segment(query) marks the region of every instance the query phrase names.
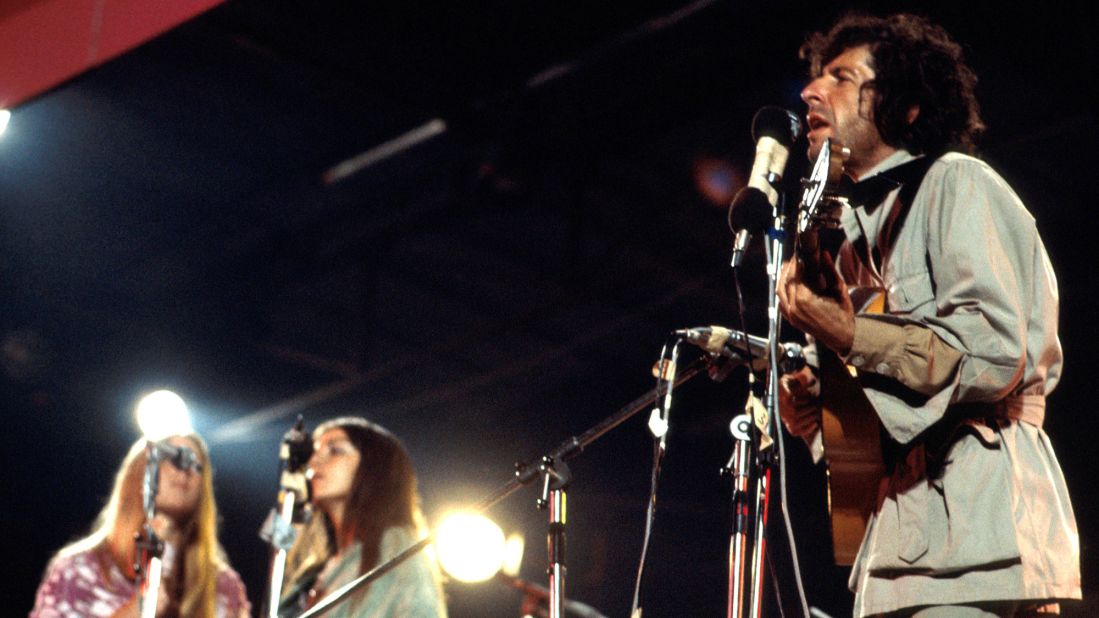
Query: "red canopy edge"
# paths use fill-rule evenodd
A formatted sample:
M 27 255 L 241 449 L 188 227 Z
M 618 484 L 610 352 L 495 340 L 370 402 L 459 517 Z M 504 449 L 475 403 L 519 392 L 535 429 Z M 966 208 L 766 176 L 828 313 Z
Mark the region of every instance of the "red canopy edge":
M 0 108 L 12 108 L 48 90 L 85 71 L 111 59 L 219 4 L 225 0 L 5 0 L 0 8 Z

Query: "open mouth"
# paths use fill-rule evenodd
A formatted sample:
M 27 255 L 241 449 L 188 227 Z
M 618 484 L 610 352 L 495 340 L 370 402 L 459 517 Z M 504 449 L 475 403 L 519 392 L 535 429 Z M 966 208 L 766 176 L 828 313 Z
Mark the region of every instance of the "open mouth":
M 823 128 L 828 127 L 829 123 L 821 116 L 816 114 L 812 114 L 807 117 L 807 123 L 811 131 L 814 131 Z

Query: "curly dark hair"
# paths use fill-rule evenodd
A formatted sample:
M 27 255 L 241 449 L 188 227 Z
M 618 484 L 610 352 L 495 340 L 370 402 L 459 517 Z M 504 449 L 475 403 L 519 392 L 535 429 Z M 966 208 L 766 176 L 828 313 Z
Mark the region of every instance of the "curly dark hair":
M 862 87 L 872 89 L 874 96 L 874 120 L 883 141 L 891 146 L 905 148 L 915 153 L 937 154 L 950 149 L 971 153 L 975 147 L 975 141 L 984 128 L 975 94 L 976 76 L 966 63 L 962 49 L 943 28 L 920 16 L 903 14 L 881 17 L 858 13 L 848 13 L 839 19 L 828 33 L 813 33 L 802 46 L 799 56 L 809 61 L 811 76 L 819 76 L 827 63 L 850 48 L 868 44 L 876 77 Z M 908 110 L 914 105 L 920 107 L 918 116 L 912 124 L 907 123 Z

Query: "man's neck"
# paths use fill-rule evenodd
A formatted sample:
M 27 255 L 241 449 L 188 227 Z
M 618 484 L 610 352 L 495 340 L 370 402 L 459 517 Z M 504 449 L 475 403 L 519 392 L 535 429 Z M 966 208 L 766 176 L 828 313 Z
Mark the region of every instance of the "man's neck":
M 883 162 L 889 159 L 898 152 L 898 149 L 882 143 L 866 161 L 853 166 L 847 165 L 844 171 L 856 181 L 862 180 L 873 173 L 876 173 Z

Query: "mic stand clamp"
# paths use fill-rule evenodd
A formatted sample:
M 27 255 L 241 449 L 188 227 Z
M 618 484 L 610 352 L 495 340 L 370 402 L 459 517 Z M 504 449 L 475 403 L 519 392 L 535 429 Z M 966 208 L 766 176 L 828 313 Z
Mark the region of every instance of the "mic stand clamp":
M 156 616 L 159 596 L 159 590 L 163 573 L 163 564 L 162 560 L 165 544 L 163 540 L 158 537 L 150 525 L 146 522 L 143 526 L 143 531 L 135 534 L 135 552 L 134 569 L 139 581 L 142 585 L 142 591 L 139 609 L 141 618 L 152 618 Z
M 539 473 L 543 478 L 543 490 L 541 496 L 536 502 L 536 506 L 542 511 L 550 505 L 550 495 L 551 491 L 565 490 L 571 483 L 573 479 L 571 472 L 566 462 L 559 457 L 544 456 L 537 469 Z M 517 474 L 530 466 L 524 463 L 517 463 Z
M 287 551 L 292 547 L 297 537 L 297 533 L 291 521 L 284 518 L 276 508 L 272 508 L 263 524 L 259 533 L 260 538 L 273 547 L 276 551 L 280 550 Z
M 544 456 L 537 469 L 543 480 L 542 493 L 535 503 L 540 510 L 548 510 L 549 518 L 547 538 L 547 549 L 549 565 L 547 571 L 549 579 L 548 618 L 563 618 L 564 614 L 566 562 L 566 490 L 573 480 L 571 471 L 562 457 Z M 517 476 L 523 477 L 530 467 L 521 463 L 517 465 Z
M 164 547 L 164 541 L 159 538 L 148 524 L 143 524 L 142 530 L 134 534 L 135 548 L 133 565 L 134 571 L 139 581 L 143 581 L 146 573 L 150 558 L 163 556 Z

